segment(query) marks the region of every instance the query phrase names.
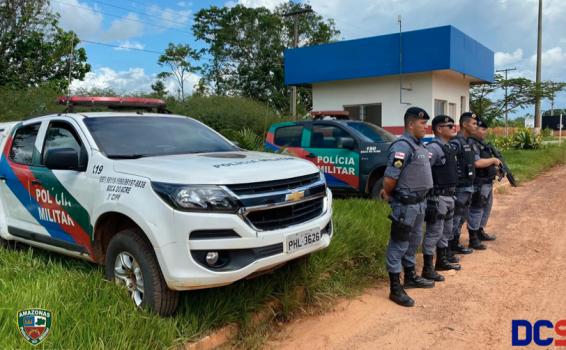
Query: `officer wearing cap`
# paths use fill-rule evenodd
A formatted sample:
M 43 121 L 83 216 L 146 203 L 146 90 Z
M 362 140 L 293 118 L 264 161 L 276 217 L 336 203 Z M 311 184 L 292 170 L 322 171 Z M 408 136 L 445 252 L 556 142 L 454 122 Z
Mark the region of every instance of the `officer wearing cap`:
M 427 193 L 433 188 L 432 174 L 429 159 L 429 153 L 421 140 L 426 135 L 426 126 L 429 116 L 422 108 L 412 107 L 406 110 L 404 117 L 405 132 L 399 139 L 392 143 L 389 149 L 387 166 L 384 175 L 383 189 L 380 194 L 382 198 L 389 201 L 391 206 L 391 236 L 387 247 L 386 260 L 390 281 L 390 299 L 400 305 L 409 307 L 414 305 L 414 300 L 406 294 L 405 288 L 430 288 L 434 287 L 434 281 L 423 278 L 416 274 L 416 251 L 422 240 L 422 228 L 425 214 Z M 400 281 L 400 273 L 404 270 L 404 285 Z
M 493 201 L 493 182 L 498 172 L 497 166 L 493 164 L 488 167 L 481 169 L 476 169 L 476 177 L 474 183 L 475 191 L 472 196 L 468 216 L 467 225 L 468 231 L 473 233 L 469 236 L 476 238 L 476 246 L 482 243 L 479 241 L 491 241 L 495 240 L 495 236 L 488 235 L 484 230 L 490 215 Z M 478 127 L 474 135 L 469 138 L 478 146 L 481 159 L 488 159 L 494 157 L 490 147 L 484 142 L 487 135 L 488 127 L 487 122 L 478 117 Z
M 428 198 L 425 219 L 427 223 L 425 235 L 423 241 L 423 253 L 424 263 L 422 275 L 425 278 L 443 282 L 445 278 L 436 271 L 461 270 L 461 265 L 449 262 L 448 251 L 448 243 L 452 238 L 452 225 L 454 210 L 454 195 L 458 180 L 456 149 L 449 141 L 456 135 L 454 121 L 451 117 L 444 115 L 437 115 L 432 122 L 432 128 L 435 138 L 426 146 L 430 153 L 430 162 L 432 169 L 434 187 Z M 433 266 L 433 259 L 436 251 L 436 264 Z
M 494 165 L 499 166 L 500 162 L 497 158 L 481 159 L 479 149 L 474 141 L 469 139 L 477 131 L 477 117 L 474 113 L 466 112 L 460 116 L 460 132 L 450 142 L 457 148 L 458 170 L 458 185 L 456 189 L 456 193 L 455 210 L 453 222 L 453 238 L 450 244 L 452 252 L 466 254 L 472 253 L 474 249 L 482 250 L 487 248 L 476 239 L 473 231 L 469 231 L 470 237 L 469 244 L 469 248 L 465 248 L 459 241 L 462 226 L 467 217 L 472 195 L 474 191 L 474 182 L 476 174 L 476 168 L 482 169 Z

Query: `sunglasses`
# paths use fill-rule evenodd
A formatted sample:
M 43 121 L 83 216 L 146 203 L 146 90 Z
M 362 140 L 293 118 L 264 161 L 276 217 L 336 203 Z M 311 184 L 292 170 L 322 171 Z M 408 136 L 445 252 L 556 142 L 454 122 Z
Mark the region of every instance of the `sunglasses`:
M 452 129 L 456 126 L 453 124 L 447 124 L 443 125 L 439 125 L 439 127 L 446 127 L 450 129 Z

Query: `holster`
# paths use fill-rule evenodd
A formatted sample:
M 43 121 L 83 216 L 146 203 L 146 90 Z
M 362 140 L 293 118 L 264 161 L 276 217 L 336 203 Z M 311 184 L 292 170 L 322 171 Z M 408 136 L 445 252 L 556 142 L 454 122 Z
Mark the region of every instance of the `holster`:
M 400 242 L 404 242 L 409 241 L 410 231 L 411 233 L 412 226 L 404 224 L 402 221 L 399 221 L 394 218 L 390 215 L 389 214 L 389 218 L 391 221 L 391 239 L 394 241 Z
M 440 217 L 438 207 L 438 201 L 429 199 L 428 201 L 427 199 L 427 206 L 425 212 L 425 222 L 428 224 L 434 224 Z
M 471 201 L 470 206 L 477 209 L 484 208 L 487 203 L 487 199 L 486 197 L 481 195 L 481 191 L 478 191 L 474 192 L 471 198 Z
M 470 204 L 470 200 L 468 199 L 467 201 L 463 202 L 457 199 L 456 197 L 455 204 L 454 215 L 460 216 L 466 213 L 466 210 Z

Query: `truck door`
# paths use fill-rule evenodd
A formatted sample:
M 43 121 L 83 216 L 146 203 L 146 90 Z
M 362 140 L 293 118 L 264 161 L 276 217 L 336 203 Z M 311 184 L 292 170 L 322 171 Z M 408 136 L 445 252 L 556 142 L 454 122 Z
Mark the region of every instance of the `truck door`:
M 357 191 L 359 188 L 359 154 L 358 145 L 355 137 L 346 130 L 338 125 L 321 122 L 314 122 L 310 130 L 310 136 L 308 140 L 308 146 L 304 148 L 307 152 L 307 159 L 312 162 L 324 171 L 328 185 L 333 188 L 348 189 Z
M 88 193 L 97 185 L 92 183 L 94 179 L 88 176 L 86 171 L 89 157 L 85 140 L 72 122 L 64 120 L 50 120 L 48 124 L 41 150 L 39 162 L 29 167 L 35 179 L 29 183 L 30 188 L 31 200 L 36 206 L 38 213 L 35 232 L 44 235 L 43 239 L 48 240 L 50 244 L 66 249 L 83 253 L 91 253 L 91 243 L 90 239 L 92 232 L 88 207 L 94 195 Z M 78 155 L 80 170 L 55 170 L 45 167 L 46 153 L 52 149 L 73 149 Z
M 10 135 L 5 135 L 6 140 L 0 162 L 0 182 L 2 197 L 2 203 L 7 220 L 8 231 L 12 234 L 16 231 L 30 231 L 33 227 L 37 212 L 33 210 L 29 189 L 30 182 L 34 180 L 30 168 L 33 161 L 37 160 L 39 156 L 38 147 L 38 134 L 41 126 L 41 122 L 37 122 L 29 124 L 22 123 L 15 127 Z

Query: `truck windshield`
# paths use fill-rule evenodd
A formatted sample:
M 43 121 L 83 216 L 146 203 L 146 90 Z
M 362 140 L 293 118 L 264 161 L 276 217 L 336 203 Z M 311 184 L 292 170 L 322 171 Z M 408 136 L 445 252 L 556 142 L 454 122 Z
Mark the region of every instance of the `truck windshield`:
M 225 140 L 208 127 L 188 118 L 140 116 L 134 117 L 90 117 L 83 120 L 100 149 L 104 153 L 110 158 L 120 158 L 125 159 L 180 154 L 218 152 L 234 151 L 239 149 Z
M 396 140 L 395 136 L 387 131 L 373 124 L 368 123 L 364 122 L 348 122 L 347 125 L 354 129 L 373 142 L 392 142 Z

